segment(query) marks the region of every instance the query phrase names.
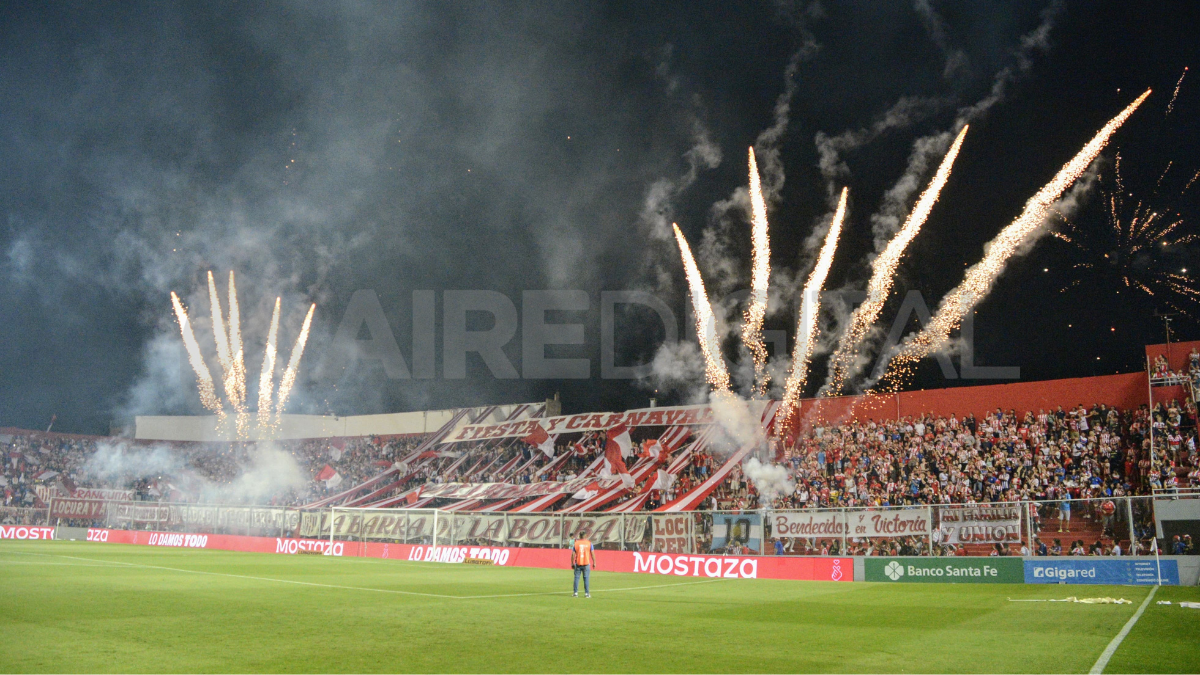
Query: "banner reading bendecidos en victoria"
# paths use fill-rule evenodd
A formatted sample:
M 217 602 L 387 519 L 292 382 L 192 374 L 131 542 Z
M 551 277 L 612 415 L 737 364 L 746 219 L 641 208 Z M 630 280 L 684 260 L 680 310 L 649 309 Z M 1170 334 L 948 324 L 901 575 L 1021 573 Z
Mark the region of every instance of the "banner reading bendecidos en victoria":
M 778 538 L 840 538 L 847 533 L 846 520 L 843 513 L 832 511 L 816 511 L 808 512 L 776 512 L 769 515 L 772 536 Z
M 769 514 L 771 532 L 772 536 L 782 538 L 839 538 L 845 536 L 852 538 L 864 537 L 883 538 L 928 535 L 931 531 L 930 507 L 919 508 L 878 511 L 867 510 L 835 511 L 806 511 L 776 512 Z

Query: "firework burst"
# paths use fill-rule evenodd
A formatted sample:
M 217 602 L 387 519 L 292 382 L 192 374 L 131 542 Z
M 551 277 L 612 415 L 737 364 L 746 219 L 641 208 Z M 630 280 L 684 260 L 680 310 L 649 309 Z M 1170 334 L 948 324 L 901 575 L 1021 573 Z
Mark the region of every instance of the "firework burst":
M 1161 189 L 1171 164 L 1160 175 L 1154 189 L 1146 199 L 1137 199 L 1126 189 L 1119 161 L 1114 166 L 1113 181 L 1119 188 L 1110 188 L 1101 183 L 1103 224 L 1085 223 L 1083 216 L 1072 220 L 1059 214 L 1062 227 L 1051 235 L 1070 246 L 1082 259 L 1070 268 L 1078 275 L 1060 289 L 1063 294 L 1085 283 L 1110 283 L 1148 297 L 1194 319 L 1200 316 L 1200 294 L 1184 271 L 1170 261 L 1180 248 L 1200 239 L 1200 235 L 1191 230 L 1172 199 L 1163 197 Z M 1194 175 L 1177 196 L 1182 198 L 1195 180 Z

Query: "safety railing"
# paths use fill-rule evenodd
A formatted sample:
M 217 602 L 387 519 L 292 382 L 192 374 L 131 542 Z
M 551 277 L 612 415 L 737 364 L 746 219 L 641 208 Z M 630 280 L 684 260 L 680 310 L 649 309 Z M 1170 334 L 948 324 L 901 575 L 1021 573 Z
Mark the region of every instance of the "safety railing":
M 1154 497 L 1065 499 L 980 504 L 785 510 L 597 513 L 536 513 L 457 511 L 433 509 L 389 509 L 333 508 L 301 514 L 300 537 L 346 542 L 369 542 L 447 546 L 564 547 L 575 537 L 586 536 L 599 548 L 658 552 L 779 555 L 909 555 L 920 556 L 1153 555 L 1156 543 L 1161 552 L 1169 552 L 1171 544 L 1156 522 Z
M 0 517 L 11 524 L 56 525 L 178 532 L 301 538 L 342 542 L 561 548 L 577 537 L 587 536 L 598 548 L 652 552 L 791 556 L 862 555 L 866 556 L 1153 555 L 1156 547 L 1161 553 L 1190 552 L 1191 525 L 1200 519 L 1200 491 L 1161 491 L 1152 496 L 989 503 L 783 510 L 660 512 L 591 512 L 585 513 L 456 511 L 449 509 L 359 508 L 331 507 L 306 510 L 293 507 L 138 502 L 54 501 L 45 509 L 2 509 Z

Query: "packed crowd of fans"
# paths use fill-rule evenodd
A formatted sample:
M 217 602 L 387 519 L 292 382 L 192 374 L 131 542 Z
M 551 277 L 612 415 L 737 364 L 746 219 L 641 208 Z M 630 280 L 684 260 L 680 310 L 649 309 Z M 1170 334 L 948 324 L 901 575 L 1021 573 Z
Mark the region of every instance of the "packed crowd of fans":
M 1042 502 L 1146 494 L 1156 488 L 1200 487 L 1195 405 L 1190 400 L 1131 411 L 1098 405 L 1023 412 L 997 410 L 982 417 L 926 414 L 896 420 L 847 422 L 791 436 L 773 450 L 793 488 L 766 501 L 740 466 L 735 466 L 702 506 L 715 510 L 785 509 L 1031 501 Z M 138 444 L 102 438 L 21 432 L 1 436 L 4 507 L 32 506 L 37 499 L 35 486 L 122 488 L 141 500 L 192 501 L 198 498 L 193 479 L 219 484 L 230 482 L 255 462 L 256 444 Z M 428 461 L 417 462 L 412 453 L 425 437 L 370 437 L 279 442 L 276 447 L 292 455 L 311 481 L 271 500 L 274 504 L 299 505 L 344 491 L 395 465 L 408 479 L 394 494 L 424 483 L 561 481 L 580 477 L 603 454 L 604 435 L 597 433 L 571 437 L 557 445 L 555 456 L 568 456 L 556 463 L 520 439 L 440 446 L 430 449 Z M 693 489 L 721 465 L 710 448 L 696 453 L 666 490 L 652 490 L 642 508 L 649 510 Z M 123 473 L 99 470 L 97 460 L 117 451 L 154 457 L 149 473 L 137 462 L 122 463 Z M 1155 436 L 1153 462 L 1150 450 L 1151 425 Z
M 208 501 L 224 496 L 220 487 L 231 484 L 257 465 L 263 471 L 261 450 L 253 443 L 140 443 L 111 438 L 32 432 L 12 432 L 0 435 L 0 489 L 4 498 L 0 506 L 12 508 L 31 507 L 40 503 L 38 489 L 68 496 L 78 488 L 125 489 L 135 501 Z M 362 482 L 411 452 L 424 436 L 412 437 L 329 439 L 276 442 L 275 448 L 292 456 L 301 473 L 309 478 L 306 485 L 291 485 L 261 502 L 279 505 L 301 505 Z M 317 477 L 328 467 L 339 478 L 335 481 Z
M 926 415 L 883 421 L 856 421 L 812 430 L 789 439 L 777 453 L 786 466 L 795 490 L 775 497 L 768 506 L 778 508 L 882 506 L 1020 501 L 1049 501 L 1147 494 L 1154 488 L 1200 486 L 1196 444 L 1195 407 L 1188 404 L 1155 407 L 1155 461 L 1151 463 L 1149 410 L 1122 411 L 1102 405 L 1020 413 L 998 409 L 982 418 Z M 753 509 L 768 505 L 738 467 L 712 496 L 715 508 Z

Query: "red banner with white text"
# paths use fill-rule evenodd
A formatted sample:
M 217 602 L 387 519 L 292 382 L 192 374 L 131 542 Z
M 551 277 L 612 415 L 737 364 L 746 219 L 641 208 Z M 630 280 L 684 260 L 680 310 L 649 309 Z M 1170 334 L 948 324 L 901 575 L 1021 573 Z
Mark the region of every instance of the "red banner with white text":
M 365 557 L 432 562 L 461 563 L 469 559 L 486 559 L 497 565 L 557 569 L 570 569 L 569 550 L 554 548 L 520 548 L 477 546 L 438 546 L 369 542 L 345 542 L 314 539 L 292 539 L 233 535 L 195 534 L 116 530 L 93 528 L 88 531 L 87 541 L 248 552 L 295 554 L 307 553 L 337 556 Z M 771 579 L 841 581 L 853 581 L 853 563 L 851 558 L 738 556 L 698 555 L 598 550 L 594 570 L 610 572 L 646 573 L 681 577 L 739 579 Z
M 8 526 L 0 526 L 0 539 L 33 540 L 48 540 L 53 539 L 54 531 L 54 527 L 16 525 Z

